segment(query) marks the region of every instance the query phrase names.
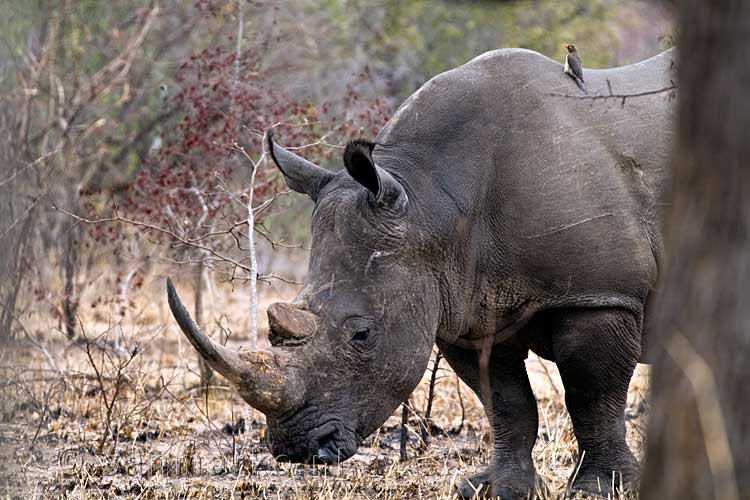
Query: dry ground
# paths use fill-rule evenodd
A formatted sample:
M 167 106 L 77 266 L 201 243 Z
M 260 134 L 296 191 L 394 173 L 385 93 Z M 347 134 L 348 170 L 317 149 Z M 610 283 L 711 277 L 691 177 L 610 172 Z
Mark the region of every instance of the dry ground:
M 106 314 L 94 307 L 81 318 L 88 340 L 68 341 L 48 319 L 32 318 L 37 325 L 26 337 L 0 351 L 0 498 L 295 498 L 371 498 L 394 499 L 417 498 L 452 498 L 455 482 L 488 462 L 488 425 L 478 400 L 442 362 L 439 370 L 434 403 L 432 437 L 426 447 L 420 436 L 430 371 L 410 399 L 407 461 L 399 462 L 401 408 L 346 463 L 332 467 L 275 463 L 262 443 L 264 417 L 248 407 L 218 377 L 207 391 L 199 384 L 197 358 L 166 313 L 161 283 L 150 292 L 153 300 L 120 319 L 111 307 Z M 563 406 L 563 389 L 555 366 L 531 355 L 527 364 L 539 405 L 539 434 L 534 453 L 536 466 L 558 499 L 575 464 L 575 443 L 569 418 Z M 628 440 L 641 457 L 646 408 L 647 371 L 641 365 L 631 386 L 627 412 Z M 238 332 L 247 331 L 242 290 L 226 298 L 221 294 L 212 294 L 206 309 L 235 312 L 231 320 L 223 316 L 212 317 L 215 332 L 230 325 Z M 234 435 L 229 427 L 244 417 L 246 432 Z M 263 293 L 266 304 L 273 295 L 289 297 L 295 290 L 283 290 L 276 294 Z M 237 332 L 230 342 L 242 342 Z

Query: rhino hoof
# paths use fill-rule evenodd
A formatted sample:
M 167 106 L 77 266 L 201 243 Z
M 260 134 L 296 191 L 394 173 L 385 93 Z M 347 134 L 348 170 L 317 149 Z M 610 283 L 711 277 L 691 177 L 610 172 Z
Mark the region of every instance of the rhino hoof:
M 587 480 L 577 480 L 572 487 L 568 488 L 568 498 L 575 498 L 604 499 L 618 497 L 618 495 L 626 495 L 627 493 L 636 489 L 627 486 L 621 489 L 619 486 L 613 488 L 611 484 L 606 484 L 602 481 L 594 478 Z
M 547 498 L 548 494 L 546 487 L 539 477 L 532 478 L 530 482 L 524 480 L 518 481 L 517 475 L 510 475 L 508 480 L 500 479 L 490 480 L 490 474 L 487 470 L 460 481 L 456 487 L 458 496 L 465 499 L 480 498 L 500 498 L 504 500 L 510 500 L 536 498 Z
M 489 474 L 485 471 L 461 480 L 456 487 L 458 496 L 463 499 L 480 498 L 486 495 L 489 489 Z

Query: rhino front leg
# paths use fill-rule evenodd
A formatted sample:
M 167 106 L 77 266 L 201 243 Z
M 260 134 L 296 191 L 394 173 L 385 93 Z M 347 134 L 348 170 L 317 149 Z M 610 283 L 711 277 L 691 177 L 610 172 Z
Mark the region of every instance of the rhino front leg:
M 458 486 L 458 494 L 465 498 L 491 496 L 512 499 L 530 498 L 537 487 L 538 478 L 532 459 L 531 453 L 537 436 L 538 418 L 536 401 L 529 382 L 524 361 L 529 351 L 495 347 L 490 358 L 490 378 L 493 394 L 493 410 L 490 419 L 493 430 L 493 455 L 489 467 L 484 471 L 461 481 Z M 438 342 L 438 346 L 446 359 L 459 376 L 481 398 L 478 371 L 478 356 L 476 352 Z
M 627 445 L 624 413 L 629 384 L 640 353 L 640 331 L 638 323 L 631 313 L 618 309 L 561 311 L 554 320 L 553 350 L 565 389 L 566 406 L 570 414 L 578 444 L 580 466 L 574 469 L 569 485 L 570 494 L 580 491 L 604 497 L 613 496 L 615 489 L 632 490 L 637 483 L 638 473 L 637 461 Z

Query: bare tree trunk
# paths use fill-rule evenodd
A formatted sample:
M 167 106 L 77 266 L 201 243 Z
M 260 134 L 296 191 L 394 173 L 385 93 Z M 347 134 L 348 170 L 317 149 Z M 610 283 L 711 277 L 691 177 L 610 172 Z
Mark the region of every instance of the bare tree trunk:
M 750 498 L 750 400 L 747 395 L 750 353 L 750 8 L 748 0 L 683 0 L 681 7 L 678 146 L 674 161 L 675 186 L 673 200 L 666 219 L 669 266 L 663 279 L 652 334 L 657 335 L 663 349 L 653 368 L 654 401 L 641 494 L 641 499 L 711 499 L 734 500 Z
M 63 293 L 63 316 L 65 331 L 68 338 L 71 339 L 75 337 L 76 329 L 76 322 L 78 303 L 75 287 L 75 281 L 77 274 L 79 258 L 78 239 L 79 228 L 73 221 L 65 231 L 63 253 L 62 257 L 64 286 Z

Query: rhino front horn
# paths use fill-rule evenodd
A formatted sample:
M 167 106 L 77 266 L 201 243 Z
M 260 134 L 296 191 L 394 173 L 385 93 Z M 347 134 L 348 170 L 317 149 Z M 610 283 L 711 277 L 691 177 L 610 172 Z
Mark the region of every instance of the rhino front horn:
M 248 404 L 266 414 L 278 414 L 294 407 L 301 398 L 303 388 L 297 379 L 295 372 L 290 366 L 288 354 L 278 350 L 245 352 L 231 350 L 215 342 L 203 333 L 190 316 L 178 295 L 170 277 L 167 281 L 168 302 L 173 315 L 187 339 L 212 368 L 216 370 L 238 388 L 240 394 Z

